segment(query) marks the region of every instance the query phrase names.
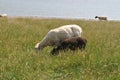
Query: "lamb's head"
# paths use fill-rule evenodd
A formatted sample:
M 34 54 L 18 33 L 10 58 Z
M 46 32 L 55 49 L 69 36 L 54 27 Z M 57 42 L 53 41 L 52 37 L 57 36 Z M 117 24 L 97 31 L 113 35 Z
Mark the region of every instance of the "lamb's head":
M 83 38 L 85 39 L 81 39 L 83 40 L 82 48 L 85 49 L 87 43 L 87 39 Z
M 87 39 L 83 39 L 85 44 L 87 43 Z

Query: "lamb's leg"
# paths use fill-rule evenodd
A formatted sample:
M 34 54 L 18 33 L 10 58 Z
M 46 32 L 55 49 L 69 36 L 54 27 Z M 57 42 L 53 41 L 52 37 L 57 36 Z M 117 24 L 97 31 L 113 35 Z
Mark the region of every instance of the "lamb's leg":
M 53 48 L 53 50 L 51 52 L 52 55 L 56 55 L 59 54 L 59 48 L 57 47 L 55 48 Z

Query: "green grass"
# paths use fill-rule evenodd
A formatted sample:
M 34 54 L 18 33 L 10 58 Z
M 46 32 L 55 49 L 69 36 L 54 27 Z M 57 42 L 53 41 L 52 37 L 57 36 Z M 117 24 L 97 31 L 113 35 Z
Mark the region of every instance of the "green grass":
M 120 22 L 110 21 L 92 21 L 78 20 L 56 19 L 45 19 L 25 18 L 0 18 L 0 80 L 119 80 L 120 78 Z M 87 44 L 86 51 L 80 52 L 82 51 L 78 50 L 74 52 L 70 51 L 62 52 L 59 55 L 55 56 L 51 56 L 50 53 L 51 49 L 52 51 L 52 47 L 48 47 L 44 48 L 41 52 L 37 53 L 35 52 L 34 48 L 35 44 L 41 40 L 46 35 L 49 30 L 67 24 L 76 24 L 80 25 L 83 29 L 83 31 L 82 36 L 86 38 L 87 38 L 88 42 Z

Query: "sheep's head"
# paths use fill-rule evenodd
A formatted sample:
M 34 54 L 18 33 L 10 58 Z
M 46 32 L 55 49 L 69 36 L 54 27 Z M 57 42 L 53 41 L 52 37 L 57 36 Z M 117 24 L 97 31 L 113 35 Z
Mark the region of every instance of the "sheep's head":
M 40 51 L 42 49 L 40 45 L 40 43 L 37 43 L 35 46 L 35 48 L 36 52 Z
M 97 16 L 95 16 L 95 19 L 99 17 Z

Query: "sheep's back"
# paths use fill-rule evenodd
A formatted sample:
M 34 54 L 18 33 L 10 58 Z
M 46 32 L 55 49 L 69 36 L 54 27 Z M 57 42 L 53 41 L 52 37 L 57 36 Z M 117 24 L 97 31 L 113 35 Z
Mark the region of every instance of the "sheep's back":
M 81 28 L 79 26 L 75 25 L 64 25 L 66 26 L 62 26 L 58 28 L 52 29 L 50 30 L 46 36 L 47 39 L 45 40 L 49 40 L 50 43 L 54 45 L 56 45 L 56 42 L 58 45 L 60 41 L 66 39 L 73 37 L 81 36 L 81 30 L 80 32 Z

